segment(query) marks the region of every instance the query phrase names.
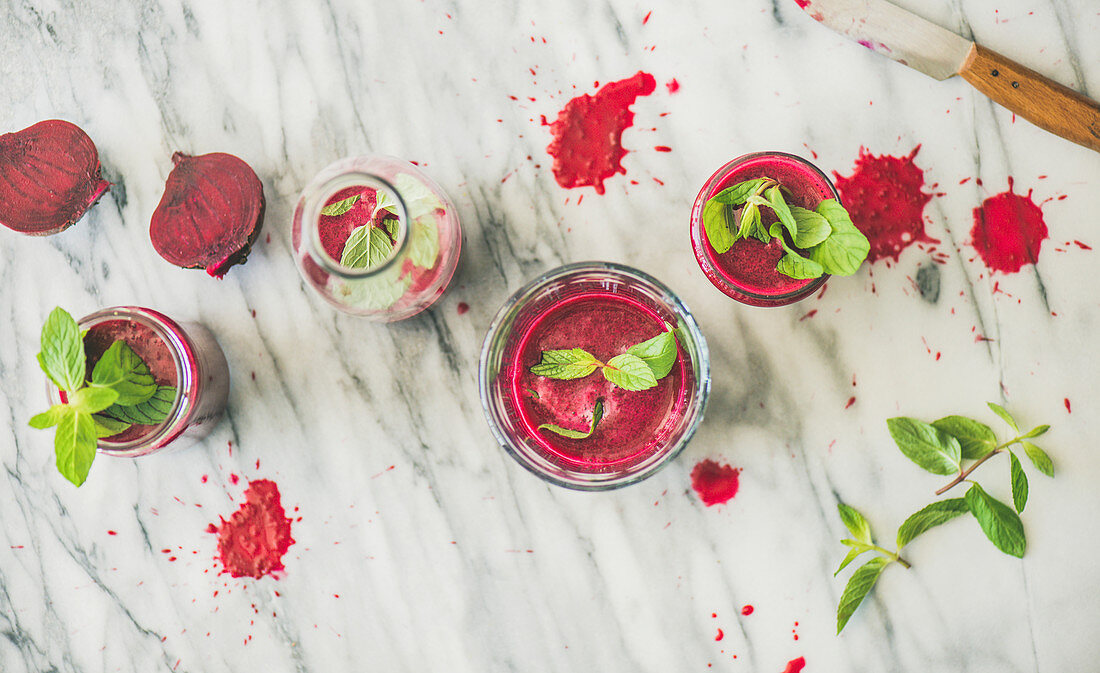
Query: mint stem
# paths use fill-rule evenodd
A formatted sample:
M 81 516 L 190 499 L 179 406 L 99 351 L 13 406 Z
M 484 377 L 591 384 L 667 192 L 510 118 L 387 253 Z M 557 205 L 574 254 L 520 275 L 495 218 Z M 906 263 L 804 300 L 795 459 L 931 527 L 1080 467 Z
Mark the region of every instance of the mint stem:
M 975 463 L 965 470 L 960 471 L 959 475 L 949 483 L 935 492 L 935 495 L 941 495 L 952 488 L 965 481 L 970 474 L 978 467 L 990 458 L 1002 452 L 1009 446 L 1019 441 L 1019 437 L 1000 445 L 984 456 L 978 459 Z
M 876 545 L 870 545 L 872 549 L 879 552 L 893 560 L 898 562 L 907 569 L 911 569 L 911 564 L 900 556 L 900 552 L 892 552 Z

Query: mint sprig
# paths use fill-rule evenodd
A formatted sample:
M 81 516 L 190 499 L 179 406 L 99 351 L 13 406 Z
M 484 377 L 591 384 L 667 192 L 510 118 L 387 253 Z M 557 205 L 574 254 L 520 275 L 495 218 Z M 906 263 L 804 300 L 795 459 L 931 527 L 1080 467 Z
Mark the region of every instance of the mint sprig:
M 545 423 L 538 426 L 539 430 L 548 430 L 566 438 L 573 439 L 586 439 L 592 435 L 603 416 L 603 399 L 598 399 L 595 403 L 588 431 L 579 431 L 563 427 L 555 424 Z
M 837 632 L 841 631 L 887 565 L 896 561 L 907 568 L 911 565 L 900 556 L 901 550 L 923 533 L 967 513 L 972 515 L 987 538 L 1003 553 L 1021 558 L 1026 550 L 1026 535 L 1019 515 L 1025 508 L 1028 498 L 1028 481 L 1020 460 L 1010 447 L 1020 445 L 1038 471 L 1053 477 L 1053 464 L 1046 452 L 1027 440 L 1046 434 L 1049 425 L 1040 425 L 1025 433 L 1020 431 L 1018 422 L 1000 405 L 989 403 L 989 407 L 1016 432 L 1016 437 L 999 444 L 994 431 L 982 422 L 962 416 L 948 416 L 931 423 L 905 417 L 891 418 L 887 422 L 890 433 L 902 454 L 927 471 L 939 475 L 956 475 L 948 484 L 936 491 L 937 497 L 965 481 L 972 483 L 963 497 L 936 501 L 910 516 L 897 530 L 897 551 L 890 551 L 874 544 L 870 537 L 870 528 L 862 514 L 842 503 L 838 504 L 841 519 L 854 538 L 840 541 L 850 548 L 838 569 L 837 574 L 864 552 L 873 551 L 877 555 L 853 574 L 838 605 Z M 997 500 L 970 478 L 975 469 L 999 453 L 1008 453 L 1012 506 Z
M 592 354 L 579 348 L 542 351 L 540 362 L 530 368 L 531 373 L 553 379 L 566 380 L 584 378 L 600 368 L 607 380 L 619 387 L 629 391 L 645 390 L 656 386 L 658 381 L 668 375 L 675 363 L 678 353 L 675 331 L 670 326 L 667 331 L 629 348 L 624 353 L 614 356 L 605 363 L 600 361 Z
M 86 480 L 96 453 L 98 439 L 115 435 L 129 428 L 132 423 L 144 421 L 119 418 L 115 410 L 129 411 L 153 404 L 162 389 L 157 387 L 147 366 L 125 342 L 115 341 L 102 355 L 93 369 L 90 383 L 85 380 L 87 365 L 83 337 L 75 320 L 61 308 L 55 308 L 48 317 L 41 334 L 42 349 L 37 358 L 43 370 L 64 394 L 66 401 L 32 417 L 28 424 L 37 429 L 56 427 L 54 443 L 57 469 L 72 483 L 79 487 Z M 175 400 L 175 388 L 169 388 L 171 395 L 170 406 Z M 154 422 L 163 422 L 166 414 Z
M 870 248 L 869 241 L 852 222 L 848 213 L 834 198 L 819 203 L 813 211 L 786 203 L 780 183 L 774 179 L 766 177 L 741 182 L 719 192 L 705 202 L 702 215 L 704 233 L 710 245 L 719 254 L 727 252 L 738 239 L 752 237 L 764 243 L 778 237 L 787 254 L 777 263 L 777 272 L 797 279 L 815 278 L 824 275 L 853 275 L 866 258 Z M 777 222 L 767 229 L 762 223 L 761 208 L 769 208 L 776 214 Z M 739 206 L 741 214 L 735 214 Z

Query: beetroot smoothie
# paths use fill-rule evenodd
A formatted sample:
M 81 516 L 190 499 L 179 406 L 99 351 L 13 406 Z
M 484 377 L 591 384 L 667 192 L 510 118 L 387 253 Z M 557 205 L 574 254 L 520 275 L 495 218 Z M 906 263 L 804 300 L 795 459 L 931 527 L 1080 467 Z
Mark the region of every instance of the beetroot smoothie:
M 777 180 L 783 189 L 786 203 L 812 210 L 824 199 L 840 199 L 833 185 L 821 171 L 800 157 L 784 153 L 771 152 L 746 155 L 730 162 L 717 171 L 702 188 L 693 207 L 691 223 L 692 247 L 698 263 L 712 284 L 730 297 L 747 304 L 759 306 L 780 306 L 792 303 L 810 295 L 823 285 L 829 276 L 809 279 L 796 279 L 778 272 L 776 266 L 785 253 L 780 241 L 773 239 L 766 244 L 752 238 L 739 238 L 728 251 L 719 255 L 706 239 L 702 224 L 702 212 L 706 201 L 719 192 L 740 182 L 765 177 Z M 765 229 L 777 220 L 770 208 L 760 208 Z
M 611 383 L 598 371 L 581 379 L 559 380 L 533 374 L 529 369 L 540 361 L 542 351 L 576 348 L 584 349 L 603 362 L 637 344 L 667 331 L 665 324 L 653 310 L 630 298 L 606 293 L 592 293 L 569 298 L 551 306 L 518 338 L 510 391 L 516 408 L 520 411 L 522 427 L 546 450 L 566 461 L 579 464 L 588 470 L 597 471 L 619 464 L 641 460 L 658 447 L 684 412 L 684 368 L 682 352 L 670 373 L 659 381 L 656 387 L 639 391 L 628 391 Z M 602 400 L 603 416 L 592 435 L 584 439 L 571 439 L 537 427 L 545 423 L 582 431 L 588 431 L 597 400 Z

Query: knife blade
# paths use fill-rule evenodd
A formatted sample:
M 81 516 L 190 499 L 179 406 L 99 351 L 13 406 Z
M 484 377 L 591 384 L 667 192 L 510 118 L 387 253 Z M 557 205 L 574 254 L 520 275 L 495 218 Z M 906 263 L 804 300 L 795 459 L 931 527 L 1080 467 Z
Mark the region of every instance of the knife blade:
M 804 11 L 820 23 L 868 48 L 941 81 L 958 74 L 978 90 L 996 102 L 1043 129 L 1100 153 L 1100 104 L 1085 96 L 1007 58 L 885 0 L 794 0 Z

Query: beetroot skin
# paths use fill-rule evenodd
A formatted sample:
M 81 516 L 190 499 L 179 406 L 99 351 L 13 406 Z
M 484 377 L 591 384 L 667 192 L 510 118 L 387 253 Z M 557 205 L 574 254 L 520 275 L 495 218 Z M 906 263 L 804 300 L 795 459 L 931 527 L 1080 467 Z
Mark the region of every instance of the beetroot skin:
M 31 235 L 48 235 L 60 232 L 72 225 L 111 187 L 101 176 L 97 149 L 87 134 L 77 126 L 63 120 L 46 120 L 14 133 L 0 134 L 0 224 L 18 232 Z
M 255 172 L 244 161 L 230 154 L 214 153 L 198 156 L 189 156 L 178 152 L 173 155 L 174 167 L 167 179 L 164 194 L 152 217 L 150 228 L 150 238 L 155 249 L 166 261 L 184 268 L 205 268 L 210 276 L 222 277 L 231 266 L 244 262 L 261 228 L 265 207 L 263 187 Z

